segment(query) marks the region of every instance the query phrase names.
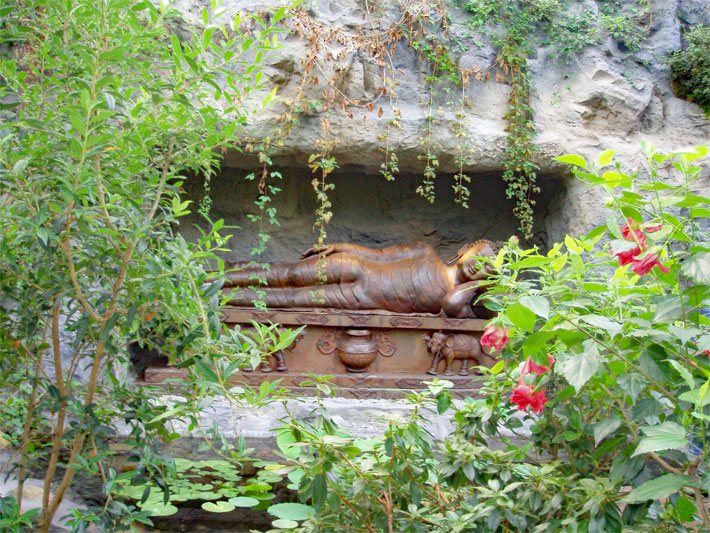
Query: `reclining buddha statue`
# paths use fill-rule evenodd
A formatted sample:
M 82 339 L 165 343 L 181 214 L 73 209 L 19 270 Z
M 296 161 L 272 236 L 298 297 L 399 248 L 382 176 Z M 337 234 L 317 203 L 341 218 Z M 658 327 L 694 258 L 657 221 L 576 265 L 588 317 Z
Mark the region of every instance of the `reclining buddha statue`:
M 228 271 L 224 286 L 234 288 L 229 303 L 236 306 L 250 306 L 254 300 L 263 301 L 267 307 L 277 309 L 308 308 L 328 308 L 348 310 L 382 310 L 397 313 L 432 313 L 457 318 L 475 317 L 472 304 L 488 285 L 487 278 L 492 272 L 490 261 L 496 254 L 501 245 L 482 239 L 463 246 L 455 256 L 444 262 L 431 245 L 419 242 L 376 249 L 350 243 L 339 243 L 311 248 L 303 254 L 300 261 L 270 264 L 268 268 L 251 267 L 244 263 L 227 263 L 234 270 Z

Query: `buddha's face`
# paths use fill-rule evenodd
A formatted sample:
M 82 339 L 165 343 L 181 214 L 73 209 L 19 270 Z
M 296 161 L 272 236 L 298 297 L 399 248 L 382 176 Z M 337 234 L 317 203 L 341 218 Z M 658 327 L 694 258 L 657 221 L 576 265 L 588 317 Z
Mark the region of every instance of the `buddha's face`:
M 481 243 L 469 249 L 457 262 L 457 267 L 463 278 L 470 280 L 476 279 L 476 278 L 483 266 L 481 259 L 483 257 L 491 257 L 495 256 L 495 252 L 488 243 Z

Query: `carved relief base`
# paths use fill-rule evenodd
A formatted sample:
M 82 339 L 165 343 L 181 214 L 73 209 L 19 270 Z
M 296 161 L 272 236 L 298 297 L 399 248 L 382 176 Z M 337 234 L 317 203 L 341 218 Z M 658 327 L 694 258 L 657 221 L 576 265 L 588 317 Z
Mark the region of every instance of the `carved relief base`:
M 359 314 L 351 311 L 345 312 L 270 311 L 262 315 L 252 309 L 227 308 L 223 311 L 225 323 L 248 329 L 252 320 L 272 321 L 291 328 L 307 325 L 294 344 L 282 352 L 271 357 L 253 372 L 240 372 L 235 381 L 255 385 L 265 381 L 282 380 L 281 385 L 300 394 L 308 395 L 312 392 L 300 385 L 310 373 L 334 376 L 333 383 L 339 396 L 393 398 L 402 396 L 408 390 L 423 389 L 422 382 L 433 379 L 430 374 L 443 373 L 454 383 L 457 394 L 464 397 L 476 391 L 474 365 L 481 364 L 489 367 L 491 363 L 477 350 L 479 337 L 485 325 L 484 320 L 444 318 L 430 315 L 402 315 L 383 313 Z M 145 382 L 157 383 L 182 370 L 169 368 L 149 368 L 145 374 Z

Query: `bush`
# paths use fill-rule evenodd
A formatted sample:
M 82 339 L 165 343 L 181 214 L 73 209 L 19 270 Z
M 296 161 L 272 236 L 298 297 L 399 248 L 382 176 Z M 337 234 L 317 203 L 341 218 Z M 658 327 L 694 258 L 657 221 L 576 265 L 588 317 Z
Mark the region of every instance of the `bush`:
M 693 28 L 685 35 L 688 45 L 686 49 L 675 53 L 671 56 L 670 61 L 674 89 L 677 95 L 699 105 L 705 110 L 706 114 L 710 114 L 710 26 L 700 25 Z
M 317 511 L 304 525 L 304 531 L 336 531 L 355 527 L 369 531 L 585 531 L 592 532 L 709 530 L 708 422 L 710 418 L 710 319 L 706 316 L 710 292 L 710 248 L 705 230 L 710 211 L 708 198 L 694 194 L 690 188 L 702 171 L 697 161 L 707 156 L 707 146 L 685 153 L 663 154 L 644 144 L 649 176 L 626 173 L 608 149 L 593 163 L 571 154 L 558 159 L 574 166 L 577 178 L 606 190 L 611 214 L 606 224 L 577 239 L 569 236 L 546 252 L 520 248 L 514 237 L 495 259 L 497 282 L 485 295 L 497 312 L 480 342 L 501 352 L 502 360 L 485 374 L 480 397 L 467 399 L 454 413 L 455 431 L 441 443 L 436 443 L 423 424 L 431 412 L 443 413 L 451 407 L 446 381 L 431 382 L 428 392 L 411 395 L 414 411 L 408 420 L 392 422 L 383 439 L 354 439 L 340 431 L 324 411 L 311 423 L 292 420 L 278 438 L 285 456 L 292 460 L 281 469 Z M 501 443 L 500 449 L 490 449 L 491 440 Z

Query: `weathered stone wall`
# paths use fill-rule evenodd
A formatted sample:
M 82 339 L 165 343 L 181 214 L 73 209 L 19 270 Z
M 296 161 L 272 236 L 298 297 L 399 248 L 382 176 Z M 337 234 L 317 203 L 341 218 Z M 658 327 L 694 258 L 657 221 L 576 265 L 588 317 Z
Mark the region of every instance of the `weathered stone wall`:
M 329 231 L 330 241 L 345 240 L 382 245 L 397 241 L 427 239 L 449 250 L 454 244 L 483 234 L 501 239 L 515 230 L 511 201 L 505 199 L 499 177 L 506 137 L 504 117 L 510 86 L 491 79 L 471 82 L 465 92 L 464 119 L 456 119 L 457 107 L 447 103 L 452 98 L 440 92 L 435 95 L 435 114 L 432 144 L 440 162 L 437 202 L 432 206 L 413 196 L 423 169 L 421 134 L 429 108 L 429 89 L 423 78 L 427 67 L 410 47 L 400 44 L 391 58 L 396 71 L 395 98 L 377 98 L 373 111 L 358 107 L 328 112 L 329 132 L 324 132 L 318 111 L 307 113 L 281 146 L 270 148 L 276 165 L 287 170 L 280 215 L 283 227 L 275 232 L 272 258 L 290 257 L 316 239 L 310 232 L 314 209 L 307 158 L 324 138 L 335 142 L 332 153 L 344 170 L 333 175 L 335 217 Z M 581 232 L 605 219 L 600 191 L 591 191 L 572 180 L 552 180 L 545 177 L 566 175 L 567 169 L 551 160 L 562 153 L 579 153 L 592 160 L 603 149 L 612 148 L 631 165 L 642 165 L 638 143 L 643 139 L 669 151 L 708 142 L 710 126 L 699 107 L 673 96 L 665 56 L 681 47 L 681 27 L 710 21 L 709 0 L 653 0 L 648 35 L 639 52 L 627 55 L 611 38 L 564 65 L 554 60 L 552 48 L 540 48 L 530 62 L 534 88 L 533 101 L 539 153 L 536 159 L 543 193 L 539 200 L 535 241 L 549 243 L 569 232 Z M 344 36 L 387 29 L 402 15 L 398 0 L 304 0 L 311 18 Z M 283 48 L 269 56 L 264 74 L 268 84 L 279 86 L 279 101 L 254 116 L 248 130 L 256 141 L 272 134 L 274 120 L 296 96 L 308 47 L 304 39 L 294 34 L 283 37 Z M 341 60 L 321 63 L 312 73 L 320 79 L 337 78 L 337 89 L 353 99 L 372 99 L 383 84 L 381 70 L 373 59 L 344 40 L 332 43 L 332 52 Z M 243 226 L 242 210 L 253 198 L 236 171 L 228 169 L 215 190 L 215 213 Z M 451 35 L 468 47 L 458 58 L 461 68 L 479 67 L 495 74 L 493 48 L 483 40 L 481 47 L 472 43 L 463 22 L 466 18 L 452 7 Z M 474 177 L 471 209 L 465 212 L 451 203 L 449 176 L 458 170 L 455 160 L 461 141 L 454 133 L 458 125 L 462 127 L 470 161 L 464 170 Z M 387 122 L 394 116 L 393 105 L 401 111 L 400 129 L 391 129 L 390 145 L 398 155 L 402 174 L 395 183 L 384 183 L 377 175 L 384 156 L 380 136 L 387 131 Z M 225 0 L 227 18 L 239 10 L 257 11 L 281 3 L 274 0 Z M 252 157 L 232 152 L 224 159 L 227 168 L 257 168 Z M 198 18 L 203 2 L 183 2 L 182 9 Z M 250 238 L 241 233 L 236 247 L 246 250 Z M 598 4 L 587 0 L 582 8 L 596 10 Z

